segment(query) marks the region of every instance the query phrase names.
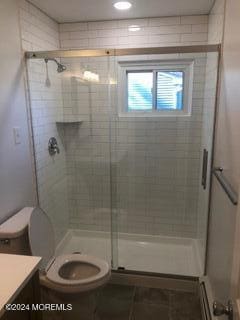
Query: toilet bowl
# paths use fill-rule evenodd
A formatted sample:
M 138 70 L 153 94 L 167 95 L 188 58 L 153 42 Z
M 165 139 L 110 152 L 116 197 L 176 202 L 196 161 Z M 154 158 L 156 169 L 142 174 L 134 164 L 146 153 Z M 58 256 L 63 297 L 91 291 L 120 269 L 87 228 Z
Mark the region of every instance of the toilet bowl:
M 43 257 L 40 263 L 40 281 L 41 285 L 56 292 L 65 293 L 79 293 L 97 289 L 105 284 L 110 279 L 111 271 L 107 262 L 103 260 L 93 256 L 77 253 L 55 256 L 55 250 L 54 231 L 51 223 L 47 215 L 39 208 L 24 208 L 19 212 L 0 226 L 0 239 L 9 241 L 2 241 L 1 243 L 8 243 L 14 242 L 13 253 L 26 254 Z M 12 245 L 8 245 L 9 250 Z M 24 251 L 19 249 L 24 247 Z M 28 240 L 28 246 L 25 245 Z M 28 247 L 28 254 L 27 252 L 26 246 Z
M 41 283 L 50 289 L 54 289 L 58 291 L 68 293 L 72 293 L 83 292 L 93 290 L 103 285 L 108 281 L 110 277 L 110 273 L 108 263 L 102 260 L 92 256 L 79 254 L 70 254 L 66 255 L 62 255 L 55 257 L 52 263 L 45 273 L 40 276 Z
M 96 289 L 104 284 L 109 280 L 111 272 L 108 263 L 101 259 L 89 255 L 79 254 L 71 254 L 55 256 L 54 233 L 52 225 L 47 215 L 39 208 L 34 208 L 29 219 L 28 229 L 28 233 L 30 248 L 33 255 L 43 257 L 40 266 L 40 272 L 41 274 L 40 279 L 42 284 L 51 289 L 66 293 L 74 293 L 87 291 Z

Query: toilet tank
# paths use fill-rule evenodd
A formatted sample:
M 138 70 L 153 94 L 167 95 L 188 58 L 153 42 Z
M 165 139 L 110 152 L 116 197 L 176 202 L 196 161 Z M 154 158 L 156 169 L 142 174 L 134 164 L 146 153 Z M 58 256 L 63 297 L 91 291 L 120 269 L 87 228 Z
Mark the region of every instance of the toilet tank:
M 4 223 L 0 224 L 0 253 L 14 254 L 25 255 L 31 255 L 29 244 L 28 235 L 28 225 L 30 218 L 32 212 L 34 208 L 32 207 L 25 207 L 7 220 Z

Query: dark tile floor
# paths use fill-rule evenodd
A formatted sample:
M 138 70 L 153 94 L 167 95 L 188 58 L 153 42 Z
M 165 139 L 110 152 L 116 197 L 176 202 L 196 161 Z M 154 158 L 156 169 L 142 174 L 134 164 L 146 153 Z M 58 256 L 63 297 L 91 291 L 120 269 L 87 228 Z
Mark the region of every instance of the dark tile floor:
M 94 320 L 201 320 L 201 314 L 199 298 L 196 293 L 185 292 L 169 290 L 128 286 L 109 284 L 98 292 L 96 312 L 95 310 Z

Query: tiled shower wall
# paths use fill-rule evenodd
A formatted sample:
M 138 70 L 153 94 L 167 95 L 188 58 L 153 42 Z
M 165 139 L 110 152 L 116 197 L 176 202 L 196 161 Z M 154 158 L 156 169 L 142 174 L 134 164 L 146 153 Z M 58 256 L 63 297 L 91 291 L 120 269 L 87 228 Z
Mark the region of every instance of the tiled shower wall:
M 66 163 L 66 157 L 59 131 L 56 125 L 56 120 L 63 116 L 63 107 L 61 77 L 56 71 L 56 65 L 50 61 L 48 64 L 48 70 L 50 83 L 46 82 L 47 75 L 46 70 L 46 66 L 43 60 L 29 60 L 28 72 L 29 88 L 29 93 L 31 108 L 37 172 L 37 177 L 40 205 L 47 213 L 52 220 L 55 230 L 56 241 L 58 242 L 66 232 L 68 225 L 67 186 Z M 20 4 L 19 12 L 21 29 L 22 45 L 23 50 L 29 51 L 34 50 L 54 50 L 59 49 L 59 29 L 58 24 L 44 14 L 39 10 L 27 2 L 23 0 Z M 48 150 L 48 139 L 53 136 L 57 137 L 60 148 L 60 154 L 55 157 L 50 157 Z
M 113 175 L 116 180 L 117 188 L 118 230 L 122 232 L 188 237 L 197 237 L 197 212 L 201 139 L 205 70 L 205 54 L 181 56 L 185 58 L 195 58 L 195 66 L 193 112 L 190 118 L 165 117 L 161 118 L 115 118 L 117 107 L 117 97 L 113 98 L 112 109 L 113 119 L 112 124 L 116 129 L 111 132 L 111 139 L 117 143 L 113 155 Z M 67 148 L 67 160 L 69 187 L 69 197 L 70 227 L 75 228 L 95 230 L 109 230 L 110 216 L 109 207 L 110 203 L 109 182 L 109 142 L 107 98 L 107 87 L 101 82 L 107 80 L 107 58 L 92 59 L 63 59 L 69 70 L 69 77 L 64 77 L 64 113 L 67 120 L 77 116 L 84 120 L 81 125 L 65 129 L 65 143 Z M 202 44 L 207 42 L 207 16 L 196 16 L 194 17 L 177 17 L 66 24 L 60 24 L 61 47 L 65 48 L 130 47 Z M 87 86 L 80 81 L 84 70 L 90 70 L 100 75 L 100 84 Z M 139 24 L 143 28 L 140 32 L 133 35 L 127 30 L 130 24 Z M 117 71 L 111 58 L 110 69 L 113 84 L 117 78 Z M 176 56 L 165 56 L 165 59 L 180 58 Z M 112 94 L 116 89 L 116 85 L 112 84 Z M 133 57 L 138 60 L 144 57 Z M 89 117 L 90 112 L 93 118 Z
M 109 130 L 108 93 L 108 64 L 106 56 L 97 58 L 84 58 L 62 59 L 62 61 L 67 67 L 63 80 L 64 117 L 67 121 L 73 119 L 83 121 L 78 124 L 64 124 L 64 143 L 67 156 L 67 167 L 69 196 L 69 220 L 70 228 L 75 229 L 99 230 L 110 231 L 111 216 L 110 207 L 110 181 L 109 170 L 110 166 L 109 159 Z M 94 84 L 83 80 L 83 70 L 96 70 L 100 76 L 100 82 Z
M 208 35 L 208 43 L 211 44 L 221 44 L 223 40 L 224 19 L 225 13 L 225 1 L 227 0 L 216 0 L 212 9 L 209 15 Z
M 186 16 L 139 19 L 119 20 L 109 21 L 60 24 L 60 37 L 61 47 L 65 49 L 74 48 L 113 48 L 146 47 L 172 46 L 179 45 L 189 45 L 206 44 L 208 36 L 208 15 L 201 15 L 199 16 Z M 131 25 L 139 25 L 142 29 L 138 32 L 130 32 L 127 27 Z

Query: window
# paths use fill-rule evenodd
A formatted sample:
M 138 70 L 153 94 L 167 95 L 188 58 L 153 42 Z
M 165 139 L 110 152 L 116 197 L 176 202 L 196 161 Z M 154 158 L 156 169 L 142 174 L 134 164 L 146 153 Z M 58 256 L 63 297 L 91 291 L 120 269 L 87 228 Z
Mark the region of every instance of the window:
M 119 105 L 119 114 L 125 116 L 133 116 L 142 115 L 146 116 L 177 115 L 189 115 L 191 111 L 193 61 L 184 61 L 165 62 L 161 61 L 157 64 L 150 61 L 142 62 L 119 62 Z
M 184 71 L 158 71 L 156 78 L 157 78 L 156 83 L 156 110 L 183 110 L 183 93 L 184 75 Z
M 128 93 L 128 106 L 127 106 L 129 111 L 138 110 L 152 110 L 152 97 L 153 81 L 152 72 L 129 72 L 127 73 Z

